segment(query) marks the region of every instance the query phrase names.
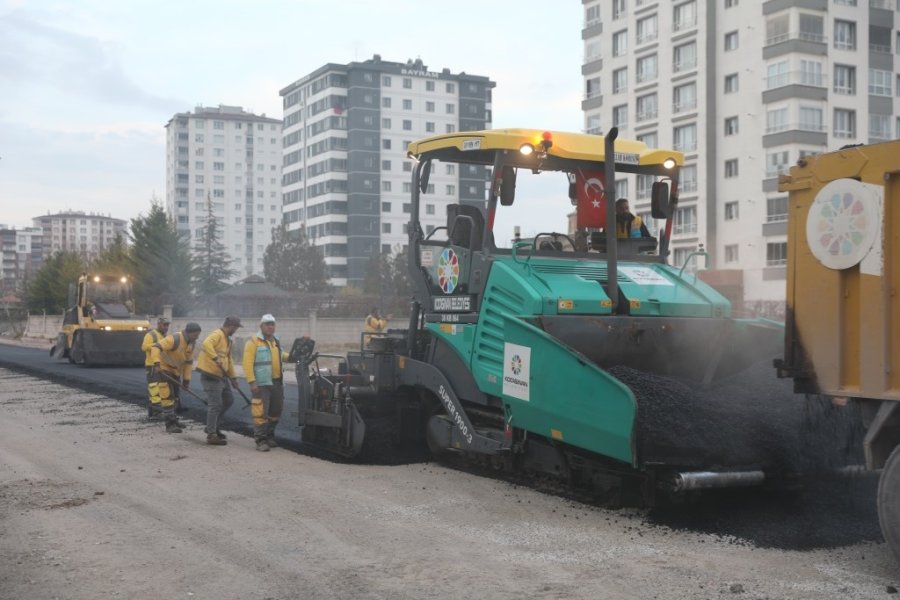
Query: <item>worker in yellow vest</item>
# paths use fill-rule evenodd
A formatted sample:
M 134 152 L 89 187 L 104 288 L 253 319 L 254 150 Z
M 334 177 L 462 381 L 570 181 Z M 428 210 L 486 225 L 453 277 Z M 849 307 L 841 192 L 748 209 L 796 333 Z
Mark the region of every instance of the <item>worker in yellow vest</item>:
M 198 323 L 188 322 L 183 331 L 165 337 L 151 346 L 151 354 L 157 376 L 158 389 L 167 433 L 180 433 L 184 430 L 182 424 L 178 422 L 175 413 L 175 402 L 180 388 L 189 389 L 192 371 L 195 342 L 199 336 L 201 329 Z
M 154 363 L 151 354 L 151 347 L 156 343 L 166 336 L 170 325 L 170 320 L 162 316 L 157 319 L 156 328 L 149 330 L 143 339 L 141 348 L 145 353 L 145 365 L 148 393 L 148 417 L 152 420 L 159 420 L 162 416 L 162 409 L 158 389 L 157 377 L 153 370 Z
M 251 410 L 254 426 L 254 434 L 257 450 L 265 452 L 277 446 L 274 433 L 282 412 L 284 399 L 283 374 L 283 365 L 289 354 L 282 350 L 279 337 L 275 334 L 276 322 L 273 314 L 266 314 L 261 317 L 259 331 L 245 343 L 243 355 L 243 365 L 244 373 L 251 390 Z
M 233 403 L 233 395 L 231 389 L 238 387 L 232 356 L 232 337 L 238 328 L 242 326 L 240 319 L 235 314 L 226 317 L 222 326 L 211 333 L 203 342 L 199 355 L 197 368 L 201 373 L 201 383 L 206 394 L 208 403 L 206 429 L 208 445 L 227 445 L 226 436 L 220 429 L 224 416 Z

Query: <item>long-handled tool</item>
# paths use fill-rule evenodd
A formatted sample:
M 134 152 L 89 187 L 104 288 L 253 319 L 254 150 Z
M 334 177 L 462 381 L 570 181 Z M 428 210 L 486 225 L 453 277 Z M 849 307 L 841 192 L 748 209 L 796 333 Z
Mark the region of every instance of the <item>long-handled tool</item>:
M 236 389 L 245 402 L 245 407 L 242 408 L 245 409 L 251 405 L 251 401 L 245 394 L 238 385 L 231 386 Z M 221 371 L 224 377 L 229 380 L 231 379 L 228 375 L 223 366 L 218 362 L 214 361 Z
M 157 368 L 157 373 L 161 375 L 177 386 L 196 398 L 201 401 L 204 405 L 208 405 L 207 401 L 189 388 L 183 386 L 177 379 L 173 377 L 161 370 Z

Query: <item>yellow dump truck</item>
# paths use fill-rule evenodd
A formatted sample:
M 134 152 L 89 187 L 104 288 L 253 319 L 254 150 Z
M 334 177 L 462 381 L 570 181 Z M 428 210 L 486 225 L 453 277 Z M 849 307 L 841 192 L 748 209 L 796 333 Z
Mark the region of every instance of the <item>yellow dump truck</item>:
M 77 284 L 70 284 L 67 308 L 63 316 L 63 326 L 55 344 L 50 351 L 51 357 L 66 358 L 74 364 L 91 365 L 143 366 L 145 356 L 141 349 L 142 339 L 149 327 L 149 321 L 135 316 L 131 281 L 127 276 L 96 274 L 90 275 L 86 273 L 79 277 Z
M 779 190 L 789 192 L 788 246 L 785 357 L 777 365 L 782 376 L 794 377 L 796 392 L 821 394 L 860 403 L 867 431 L 863 441 L 867 468 L 881 471 L 878 490 L 878 511 L 883 534 L 895 555 L 900 559 L 900 140 L 873 145 L 846 147 L 838 151 L 801 159 L 780 181 Z

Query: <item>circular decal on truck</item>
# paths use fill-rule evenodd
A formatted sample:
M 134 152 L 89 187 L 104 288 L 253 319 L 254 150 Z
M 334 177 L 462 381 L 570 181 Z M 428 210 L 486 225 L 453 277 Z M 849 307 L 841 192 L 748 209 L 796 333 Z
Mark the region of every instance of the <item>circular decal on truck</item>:
M 807 242 L 814 256 L 826 267 L 837 270 L 847 269 L 859 263 L 869 253 L 876 238 L 879 226 L 878 201 L 870 189 L 858 181 L 850 179 L 840 179 L 828 183 L 820 190 L 810 208 L 806 225 Z
M 454 291 L 458 283 L 460 270 L 458 257 L 454 251 L 450 248 L 445 248 L 441 254 L 438 262 L 437 273 L 439 281 L 439 285 L 445 294 L 449 294 Z

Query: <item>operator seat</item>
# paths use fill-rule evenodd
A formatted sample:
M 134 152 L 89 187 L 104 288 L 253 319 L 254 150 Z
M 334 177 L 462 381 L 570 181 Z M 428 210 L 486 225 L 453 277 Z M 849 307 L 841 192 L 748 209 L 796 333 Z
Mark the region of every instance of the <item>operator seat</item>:
M 448 204 L 447 209 L 447 227 L 450 244 L 467 248 L 473 251 L 478 251 L 482 250 L 483 234 L 485 224 L 484 215 L 477 206 L 462 204 Z M 471 221 L 467 219 L 461 219 L 456 223 L 458 215 L 470 217 Z M 474 222 L 474 230 L 472 226 Z

